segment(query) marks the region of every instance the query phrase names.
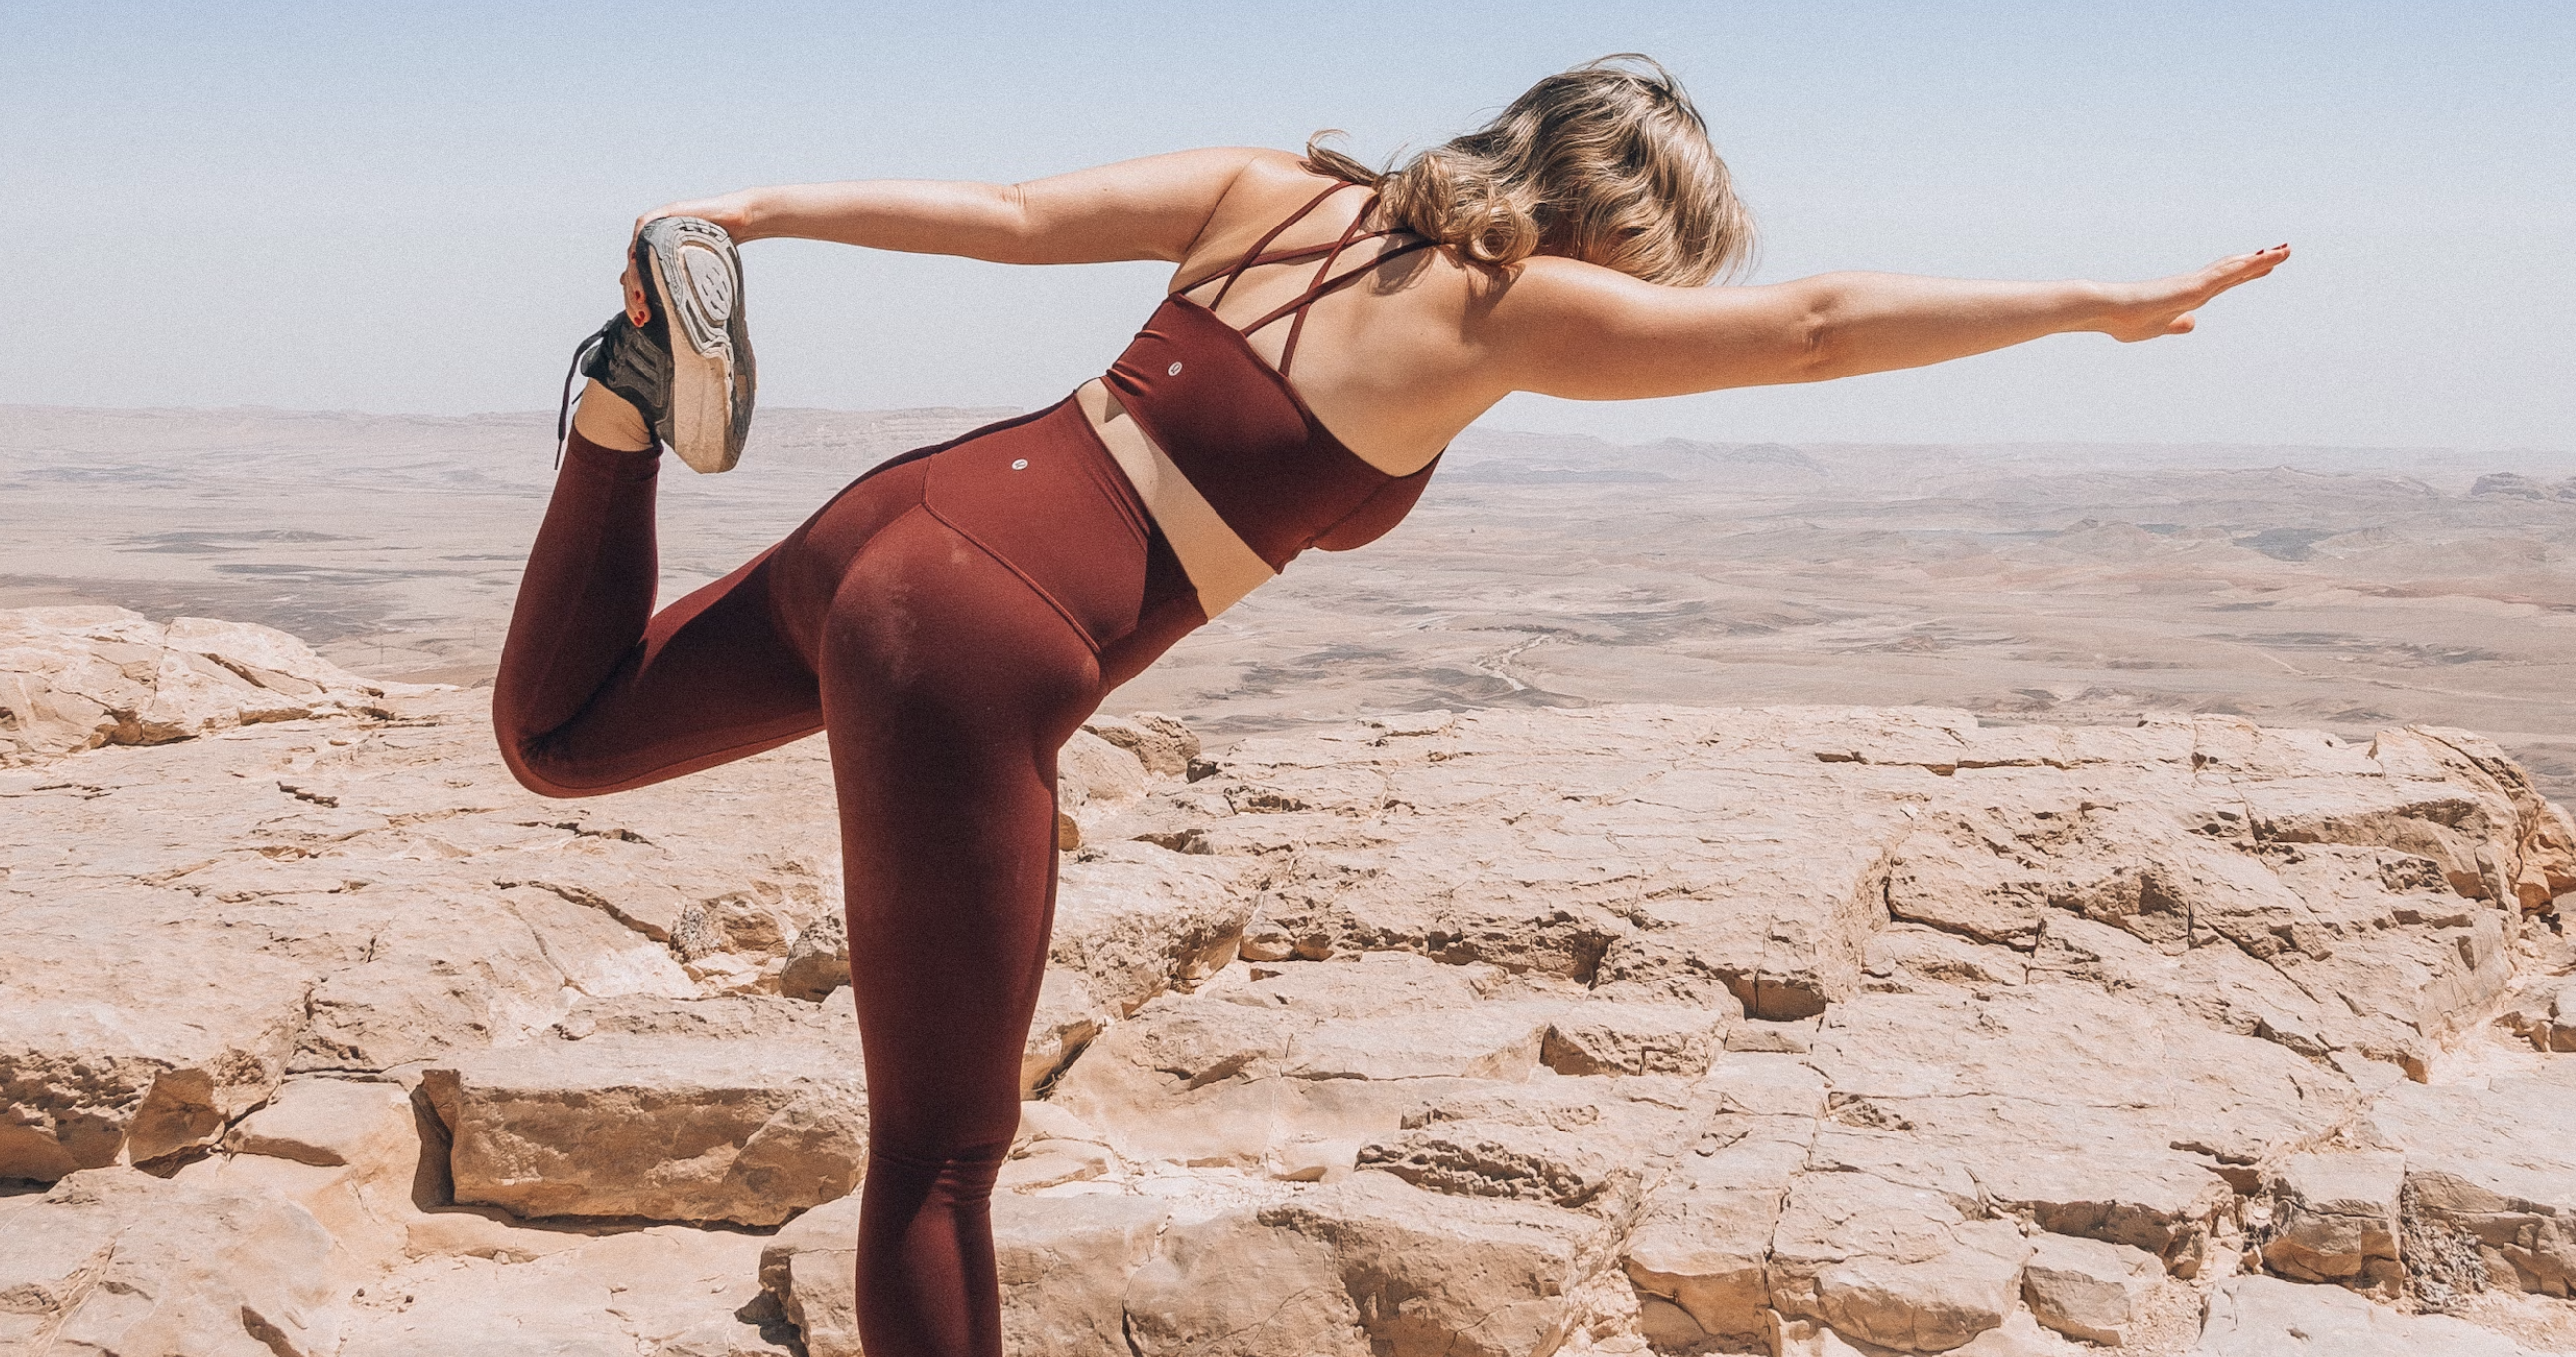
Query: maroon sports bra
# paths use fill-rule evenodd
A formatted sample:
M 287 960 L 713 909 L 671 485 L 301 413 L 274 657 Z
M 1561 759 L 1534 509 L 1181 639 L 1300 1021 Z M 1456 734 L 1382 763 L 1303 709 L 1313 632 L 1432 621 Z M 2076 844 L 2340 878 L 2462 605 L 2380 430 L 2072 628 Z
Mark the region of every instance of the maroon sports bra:
M 1392 230 L 1359 232 L 1369 208 L 1366 203 L 1334 244 L 1265 254 L 1272 241 L 1347 184 L 1336 183 L 1280 222 L 1227 274 L 1214 300 L 1204 306 L 1182 295 L 1220 276 L 1207 277 L 1169 294 L 1104 378 L 1125 409 L 1233 531 L 1276 572 L 1309 545 L 1334 552 L 1363 546 L 1390 531 L 1417 501 L 1440 458 L 1406 476 L 1393 476 L 1353 454 L 1317 420 L 1287 378 L 1307 309 L 1317 300 L 1370 274 L 1379 264 L 1432 246 L 1419 238 L 1384 251 L 1367 264 L 1337 277 L 1330 273 L 1347 247 L 1400 233 Z M 1238 331 L 1214 313 L 1234 284 L 1251 267 L 1321 257 L 1323 262 L 1304 293 Z M 1247 336 L 1291 315 L 1294 319 L 1278 367 L 1271 367 L 1250 345 Z

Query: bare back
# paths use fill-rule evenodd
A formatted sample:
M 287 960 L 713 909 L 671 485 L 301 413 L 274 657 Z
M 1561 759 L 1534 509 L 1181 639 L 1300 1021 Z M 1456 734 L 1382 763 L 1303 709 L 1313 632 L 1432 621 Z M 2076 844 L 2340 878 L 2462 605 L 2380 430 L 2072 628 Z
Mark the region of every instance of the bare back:
M 1398 247 L 1382 239 L 1352 251 L 1332 266 L 1334 276 L 1368 269 L 1369 275 L 1318 300 L 1308 309 L 1296 348 L 1291 384 L 1319 420 L 1353 453 L 1390 474 L 1408 475 L 1429 462 L 1460 431 L 1506 392 L 1466 342 L 1469 312 L 1498 285 L 1490 272 L 1460 264 L 1441 251 L 1421 250 L 1373 270 L 1372 261 Z M 1307 171 L 1296 158 L 1271 152 L 1251 162 L 1224 194 L 1173 273 L 1172 291 L 1214 309 L 1219 318 L 1241 329 L 1290 301 L 1317 281 L 1312 263 L 1266 265 L 1247 270 L 1217 302 L 1217 280 L 1256 249 L 1275 226 L 1341 181 Z M 1372 198 L 1366 190 L 1356 187 L 1334 195 L 1270 243 L 1272 252 L 1331 246 Z M 1254 351 L 1275 368 L 1282 364 L 1292 327 L 1279 323 L 1246 335 Z

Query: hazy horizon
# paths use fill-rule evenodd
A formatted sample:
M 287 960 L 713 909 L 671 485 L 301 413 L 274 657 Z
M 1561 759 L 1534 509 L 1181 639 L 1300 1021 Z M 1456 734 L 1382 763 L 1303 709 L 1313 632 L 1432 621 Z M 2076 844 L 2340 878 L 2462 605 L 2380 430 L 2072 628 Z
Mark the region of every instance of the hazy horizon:
M 1711 439 L 1648 432 L 1631 438 L 1604 432 L 1524 426 L 1502 422 L 1490 414 L 1471 425 L 1460 437 L 1471 443 L 1481 435 L 1596 441 L 1619 447 L 1636 447 L 1669 440 L 1724 446 L 1771 444 L 1819 448 L 2100 449 L 2114 451 L 2137 449 L 2273 451 L 2546 459 L 2576 463 L 2576 446 L 2477 446 L 2457 444 L 2378 444 L 2295 442 L 2249 442 L 2225 439 L 2068 439 L 2064 438 L 1919 440 L 1838 438 L 1772 439 Z M 337 417 L 458 422 L 532 420 L 551 422 L 557 414 L 553 409 L 435 411 L 281 406 L 259 404 L 126 406 L 79 403 L 4 402 L 0 410 L 42 411 L 55 410 L 97 414 L 252 415 Z M 774 416 L 840 416 L 872 418 L 921 412 L 984 411 L 1023 413 L 1029 406 L 922 405 L 867 408 L 763 404 L 761 412 Z M 756 417 L 751 449 L 758 447 L 760 429 Z M 2492 470 L 2513 471 L 2513 466 L 2499 464 Z

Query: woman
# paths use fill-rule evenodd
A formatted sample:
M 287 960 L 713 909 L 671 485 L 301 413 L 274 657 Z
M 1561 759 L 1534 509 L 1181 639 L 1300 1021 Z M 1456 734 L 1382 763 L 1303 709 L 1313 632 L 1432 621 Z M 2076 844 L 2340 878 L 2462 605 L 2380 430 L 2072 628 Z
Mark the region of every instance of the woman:
M 2150 284 L 1996 283 L 1846 273 L 1756 288 L 1701 288 L 1745 257 L 1750 228 L 1695 109 L 1660 65 L 1628 55 L 1545 79 L 1491 123 L 1382 177 L 1331 151 L 1194 150 L 1014 185 L 881 181 L 754 189 L 647 213 L 630 254 L 626 307 L 575 360 L 590 376 L 499 667 L 493 714 L 505 757 L 526 786 L 561 797 L 631 788 L 827 731 L 842 825 L 849 933 L 872 1116 L 858 1261 L 862 1343 L 880 1357 L 1001 1352 L 986 1200 L 1016 1127 L 1019 1061 L 1045 962 L 1052 908 L 1055 752 L 1112 689 L 1311 545 L 1344 550 L 1383 535 L 1413 503 L 1448 440 L 1509 392 L 1599 400 L 1668 396 L 1929 364 L 2071 330 L 2136 340 L 2189 330 L 2193 308 L 2283 262 L 2279 247 Z M 785 236 L 1027 264 L 1153 259 L 1176 264 L 1172 292 L 1110 371 L 1053 407 L 879 465 L 735 573 L 654 614 L 657 440 L 703 471 L 731 466 L 748 423 L 750 360 L 730 243 Z

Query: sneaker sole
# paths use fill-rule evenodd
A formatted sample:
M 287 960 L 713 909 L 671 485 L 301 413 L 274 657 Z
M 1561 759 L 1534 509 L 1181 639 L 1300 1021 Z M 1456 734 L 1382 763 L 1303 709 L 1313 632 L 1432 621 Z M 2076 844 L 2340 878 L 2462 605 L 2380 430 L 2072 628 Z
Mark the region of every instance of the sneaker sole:
M 638 252 L 666 323 L 672 360 L 670 397 L 671 447 L 685 464 L 702 473 L 722 472 L 736 466 L 748 431 L 753 372 L 743 312 L 740 269 L 730 242 L 719 227 L 695 217 L 668 217 L 648 223 L 638 240 Z

